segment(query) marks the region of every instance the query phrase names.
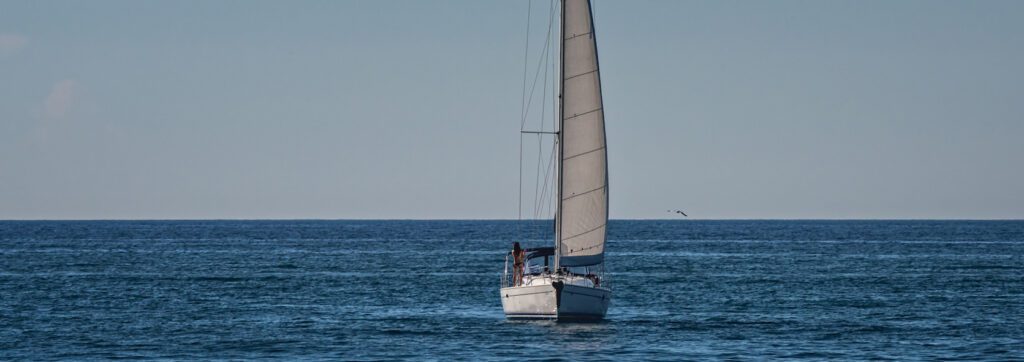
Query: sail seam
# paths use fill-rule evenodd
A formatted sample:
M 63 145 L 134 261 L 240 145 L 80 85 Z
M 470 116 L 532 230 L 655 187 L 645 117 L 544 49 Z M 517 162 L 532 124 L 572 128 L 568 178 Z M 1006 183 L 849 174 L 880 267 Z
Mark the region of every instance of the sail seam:
M 567 120 L 579 117 L 587 114 L 592 113 L 599 111 L 600 111 L 604 108 L 602 107 L 600 107 L 593 110 L 587 111 L 583 113 L 574 114 L 574 115 L 569 117 L 565 117 L 564 120 Z
M 588 32 L 584 33 L 576 34 L 574 33 L 571 37 L 565 38 L 563 39 L 565 40 L 570 40 L 575 38 L 578 37 L 592 34 L 592 32 Z
M 606 187 L 606 185 L 605 185 L 600 186 L 600 187 L 580 193 L 571 195 L 571 196 L 561 199 L 564 201 L 566 201 L 573 198 L 591 193 L 602 189 Z
M 564 241 L 572 239 L 592 232 L 597 230 L 605 226 L 608 223 L 603 223 L 603 224 L 582 233 L 580 233 L 568 238 L 563 238 L 560 240 L 564 242 Z M 586 248 L 582 248 L 579 250 L 584 250 L 593 248 L 598 246 L 594 246 Z
M 595 73 L 599 70 L 595 69 L 590 71 L 589 71 L 571 76 L 565 78 L 565 80 L 570 80 L 574 78 L 579 77 L 590 74 Z
M 578 157 L 591 153 L 599 151 L 605 149 L 605 146 L 601 146 L 601 147 L 591 150 L 574 155 L 563 159 L 563 161 L 565 161 Z

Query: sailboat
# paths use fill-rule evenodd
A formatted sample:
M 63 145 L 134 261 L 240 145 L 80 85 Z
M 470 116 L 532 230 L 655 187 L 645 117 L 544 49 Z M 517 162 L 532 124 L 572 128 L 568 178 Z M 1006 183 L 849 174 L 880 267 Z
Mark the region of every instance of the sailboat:
M 558 130 L 554 132 L 557 145 L 557 205 L 554 217 L 555 231 L 554 246 L 526 249 L 519 255 L 507 253 L 500 292 L 504 313 L 508 319 L 600 320 L 605 317 L 613 294 L 604 277 L 605 248 L 608 216 L 608 179 L 605 128 L 598 59 L 591 4 L 589 0 L 561 0 L 559 113 Z

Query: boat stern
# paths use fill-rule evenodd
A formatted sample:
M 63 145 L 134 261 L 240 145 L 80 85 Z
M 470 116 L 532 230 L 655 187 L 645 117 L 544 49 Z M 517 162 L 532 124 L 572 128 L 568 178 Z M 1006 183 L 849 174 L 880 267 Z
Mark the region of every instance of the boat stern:
M 611 296 L 611 290 L 602 288 L 574 285 L 557 280 L 547 284 L 501 288 L 502 305 L 507 319 L 546 319 L 569 320 L 598 320 L 603 319 L 610 304 Z

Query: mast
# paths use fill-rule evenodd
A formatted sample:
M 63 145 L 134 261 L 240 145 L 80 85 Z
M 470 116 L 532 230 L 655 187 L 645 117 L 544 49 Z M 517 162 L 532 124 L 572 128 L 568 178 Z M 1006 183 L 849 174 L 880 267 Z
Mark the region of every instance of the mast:
M 561 226 L 562 216 L 562 201 L 563 149 L 564 109 L 564 102 L 563 95 L 565 79 L 564 75 L 565 59 L 564 51 L 565 47 L 565 0 L 560 0 L 560 19 L 559 42 L 560 46 L 559 55 L 559 88 L 558 92 L 559 108 L 558 117 L 559 119 L 556 140 L 558 144 L 557 172 L 556 176 L 558 185 L 557 191 L 555 224 L 556 230 L 555 235 L 554 266 L 554 270 L 557 274 L 560 270 L 561 243 L 560 242 L 562 234 Z

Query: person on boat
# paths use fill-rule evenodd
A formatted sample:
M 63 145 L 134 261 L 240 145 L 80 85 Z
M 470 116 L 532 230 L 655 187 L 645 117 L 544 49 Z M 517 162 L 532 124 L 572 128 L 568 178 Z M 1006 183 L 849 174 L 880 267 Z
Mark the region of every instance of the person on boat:
M 523 250 L 518 242 L 514 242 L 512 253 L 514 266 L 513 285 L 518 287 L 522 282 L 523 274 L 524 270 L 525 254 L 525 250 Z

